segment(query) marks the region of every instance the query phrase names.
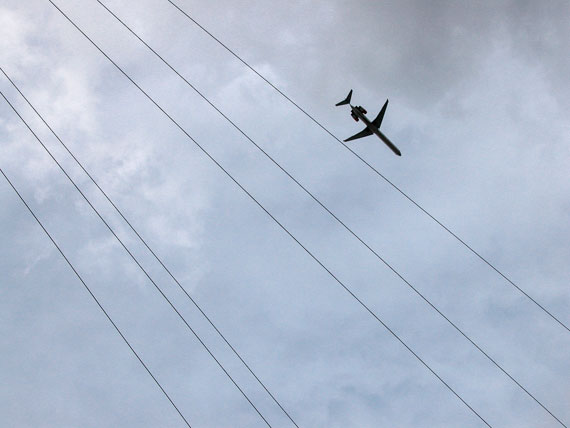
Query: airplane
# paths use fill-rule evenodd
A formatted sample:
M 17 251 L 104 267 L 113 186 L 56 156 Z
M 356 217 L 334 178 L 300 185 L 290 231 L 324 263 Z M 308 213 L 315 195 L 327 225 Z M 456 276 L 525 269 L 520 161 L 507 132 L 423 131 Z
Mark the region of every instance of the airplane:
M 388 104 L 388 99 L 376 118 L 372 122 L 364 115 L 368 112 L 361 106 L 354 106 L 350 103 L 353 90 L 351 89 L 346 99 L 336 104 L 338 106 L 349 104 L 351 108 L 351 115 L 354 120 L 357 121 L 361 120 L 366 126 L 366 128 L 360 132 L 344 140 L 346 142 L 367 136 L 374 134 L 376 134 L 396 155 L 401 156 L 400 150 L 379 130 Z

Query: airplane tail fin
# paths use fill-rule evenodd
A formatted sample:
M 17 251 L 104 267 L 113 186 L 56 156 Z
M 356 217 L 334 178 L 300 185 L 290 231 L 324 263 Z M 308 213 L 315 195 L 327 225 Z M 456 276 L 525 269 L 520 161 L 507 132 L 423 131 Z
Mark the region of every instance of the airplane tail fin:
M 342 101 L 336 104 L 336 106 L 345 105 L 345 104 L 349 104 L 351 100 L 352 92 L 353 92 L 352 89 L 351 89 L 347 97 Z

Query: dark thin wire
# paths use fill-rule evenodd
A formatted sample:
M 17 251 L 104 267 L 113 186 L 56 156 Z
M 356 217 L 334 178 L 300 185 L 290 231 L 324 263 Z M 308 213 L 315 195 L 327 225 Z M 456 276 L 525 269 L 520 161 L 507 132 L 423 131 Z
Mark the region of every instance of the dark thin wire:
M 152 249 L 121 211 L 82 164 L 64 143 L 48 123 L 44 119 L 43 117 L 36 109 L 18 87 L 0 66 L 2 72 L 46 126 L 60 143 L 104 196 L 130 228 L 154 257 L 203 316 L 248 370 L 273 400 L 297 428 L 300 428 L 289 414 L 261 380 L 255 373 L 238 352 L 231 344 L 198 304 L 185 289 L 171 271 L 167 267 L 156 253 Z
M 95 0 L 115 18 L 132 34 L 152 52 L 180 78 L 208 103 L 212 107 L 275 165 L 341 225 L 362 244 L 380 261 L 386 266 L 395 274 L 424 301 L 442 317 L 458 332 L 472 344 L 478 350 L 527 394 L 531 398 L 555 419 L 561 424 L 565 426 L 555 415 L 532 394 L 516 380 L 500 365 L 490 356 L 453 322 L 446 316 L 392 266 L 348 226 L 341 220 L 311 192 L 295 178 L 227 116 L 159 54 L 150 46 L 123 21 L 104 4 L 99 0 Z
M 219 168 L 254 202 L 316 262 L 368 312 L 383 326 L 439 380 L 466 406 L 483 422 L 490 427 L 486 420 L 480 416 L 477 412 L 418 355 L 392 330 L 362 301 L 339 279 L 282 224 L 247 190 L 214 158 L 173 118 L 118 65 L 94 42 L 60 9 L 54 4 L 52 0 L 48 0 L 78 31 L 85 37 L 136 87 L 179 129 Z
M 181 412 L 165 390 L 138 354 L 131 345 L 115 323 L 88 286 L 70 261 L 63 252 L 56 242 L 30 207 L 1 168 L 0 171 L 4 177 L 37 222 L 46 234 L 78 278 L 101 310 L 129 348 L 166 397 L 189 428 L 191 428 L 190 424 Z
M 377 175 L 396 190 L 409 201 L 429 217 L 492 269 L 547 314 L 570 333 L 570 328 L 561 321 L 516 284 L 485 258 L 418 203 L 374 167 L 329 130 L 303 108 L 285 94 L 226 45 L 217 38 L 187 13 L 171 0 L 166 0 L 173 6 L 207 34 L 276 91 L 334 139 L 355 156 Z
M 211 351 L 205 343 L 185 319 L 148 273 L 107 222 L 89 200 L 49 150 L 31 128 L 2 92 L 0 90 L 0 94 L 30 131 L 69 180 L 104 224 L 117 240 L 139 268 L 159 292 L 204 348 L 232 382 L 267 425 L 271 427 L 269 423 L 245 393 L 239 386 L 233 378 Z

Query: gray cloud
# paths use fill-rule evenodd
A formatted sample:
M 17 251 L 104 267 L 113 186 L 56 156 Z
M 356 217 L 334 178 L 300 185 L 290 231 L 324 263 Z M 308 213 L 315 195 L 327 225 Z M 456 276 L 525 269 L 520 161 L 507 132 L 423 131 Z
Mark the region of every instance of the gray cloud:
M 355 100 L 374 114 L 388 96 L 391 100 L 383 127 L 404 153 L 399 160 L 373 139 L 356 142 L 355 149 L 568 324 L 568 291 L 568 182 L 567 54 L 567 5 L 559 2 L 474 4 L 405 2 L 378 4 L 363 2 L 223 2 L 181 5 L 343 138 L 358 130 L 345 111 L 333 106 L 352 86 Z M 94 175 L 302 426 L 480 426 L 480 422 L 256 207 L 46 3 L 5 1 L 1 9 L 3 66 Z M 569 421 L 568 334 L 281 99 L 163 1 L 125 2 L 106 2 L 257 141 L 564 421 Z M 111 328 L 6 184 L 0 187 L 2 299 L 1 413 L 16 426 L 182 426 L 181 421 Z M 67 12 L 303 242 L 495 426 L 558 426 L 549 416 L 435 314 L 381 264 L 280 173 L 95 3 L 59 2 Z M 262 426 L 258 417 L 163 302 L 6 105 L 1 106 L 2 167 L 10 176 L 194 426 Z M 274 426 L 288 426 L 287 421 L 63 151 L 3 78 L 0 86 L 70 172 Z

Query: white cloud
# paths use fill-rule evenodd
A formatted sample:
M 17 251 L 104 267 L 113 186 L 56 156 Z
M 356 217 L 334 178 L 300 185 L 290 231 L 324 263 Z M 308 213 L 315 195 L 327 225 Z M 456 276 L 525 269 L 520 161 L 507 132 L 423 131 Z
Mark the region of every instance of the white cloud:
M 0 15 L 4 67 L 107 192 L 303 426 L 388 426 L 478 426 L 479 422 L 291 240 L 93 48 L 47 3 L 11 2 Z M 247 8 L 222 0 L 205 7 L 180 3 L 276 83 L 344 138 L 353 130 L 349 115 L 333 106 L 353 84 L 358 102 L 374 112 L 388 96 L 391 104 L 383 126 L 405 155 L 399 160 L 374 139 L 360 140 L 354 148 L 562 317 L 568 311 L 567 291 L 568 121 L 545 64 L 554 66 L 560 30 L 548 32 L 549 52 L 538 65 L 525 54 L 534 50 L 527 38 L 512 39 L 525 21 L 503 4 L 492 10 L 481 5 L 445 7 L 414 2 L 383 4 L 336 2 L 253 3 Z M 140 3 L 108 1 L 120 16 L 144 32 L 148 40 L 245 130 L 464 329 L 563 418 L 567 419 L 566 339 L 558 327 L 320 131 L 162 1 Z M 200 142 L 337 274 L 496 425 L 545 426 L 554 422 L 387 270 L 186 87 L 109 18 L 95 2 L 61 4 Z M 2 245 L 2 277 L 17 278 L 1 291 L 2 345 L 11 352 L 0 357 L 14 395 L 2 395 L 0 412 L 25 425 L 77 425 L 77 413 L 102 426 L 176 425 L 178 421 L 150 381 L 84 295 L 61 260 L 46 255 L 28 235 L 37 229 L 14 198 L 7 198 Z M 50 229 L 174 397 L 196 426 L 255 426 L 259 420 L 132 263 L 5 105 L 0 123 L 3 139 L 1 160 Z M 40 134 L 148 270 L 274 422 L 283 417 L 205 323 L 45 129 Z M 45 355 L 56 378 L 42 376 L 42 361 L 29 356 Z M 11 100 L 19 100 L 4 78 L 0 86 Z M 28 420 L 17 414 L 27 407 L 38 409 Z M 23 264 L 28 275 L 18 279 L 13 270 Z M 46 341 L 31 327 L 44 324 Z M 28 119 L 34 116 L 17 101 Z

